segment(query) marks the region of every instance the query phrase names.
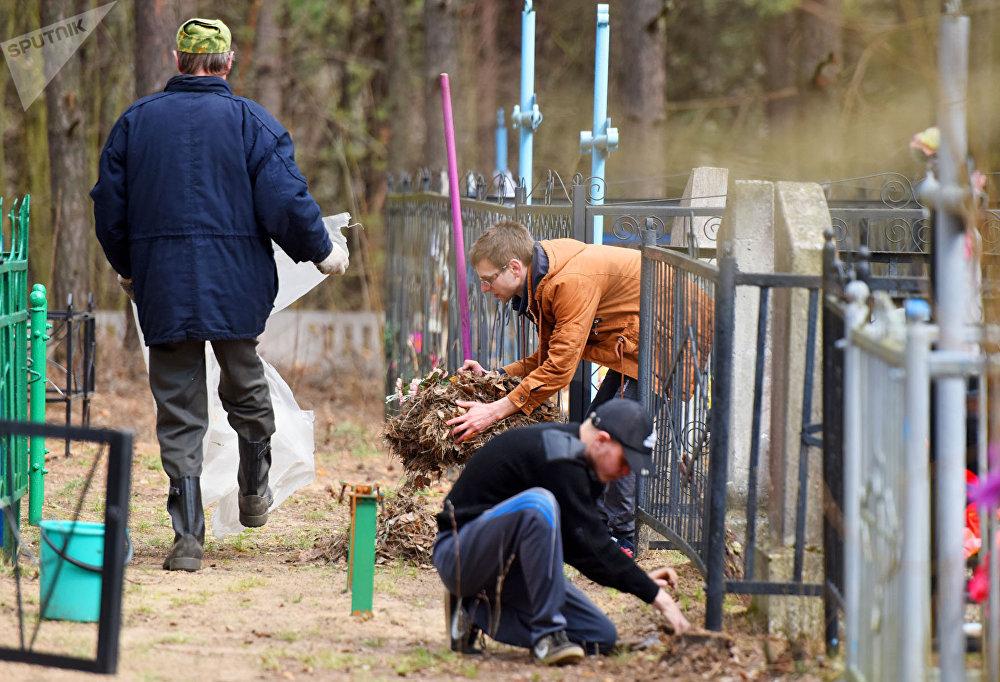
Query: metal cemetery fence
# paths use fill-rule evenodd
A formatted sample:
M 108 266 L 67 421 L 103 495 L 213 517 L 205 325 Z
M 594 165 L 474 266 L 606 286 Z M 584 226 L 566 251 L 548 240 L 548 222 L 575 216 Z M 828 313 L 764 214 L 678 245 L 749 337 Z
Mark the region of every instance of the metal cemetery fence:
M 49 347 L 54 348 L 58 359 L 50 358 L 49 363 L 56 370 L 48 372 L 50 380 L 46 393 L 46 403 L 62 403 L 65 407 L 65 426 L 73 425 L 74 399 L 80 406 L 80 424 L 84 427 L 90 426 L 90 402 L 96 386 L 96 323 L 93 296 L 88 296 L 87 307 L 82 310 L 75 308 L 73 294 L 69 294 L 65 310 L 48 310 L 48 316 L 51 326 Z M 64 456 L 70 456 L 70 443 L 67 439 L 64 444 Z
M 79 556 L 66 556 L 71 535 L 36 536 L 63 560 L 41 570 L 50 570 L 46 590 L 35 597 L 26 593 L 29 585 L 39 590 L 37 579 L 26 577 L 25 565 L 31 560 L 27 552 L 16 552 L 0 586 L 4 607 L 1 611 L 5 620 L 0 623 L 0 661 L 4 661 L 114 675 L 118 665 L 125 567 L 132 557 L 131 544 L 127 534 L 132 466 L 132 434 L 128 432 L 5 421 L 0 421 L 0 438 L 62 439 L 80 443 L 92 443 L 93 460 L 74 505 L 71 518 L 61 521 L 72 529 L 81 518 L 96 515 L 103 523 L 102 563 L 98 566 L 80 562 Z M 39 637 L 49 621 L 41 616 L 57 600 L 55 588 L 59 584 L 65 600 L 65 580 L 71 579 L 65 566 L 73 563 L 77 570 L 99 574 L 99 604 L 96 627 L 77 624 L 72 637 Z M 94 633 L 92 656 L 87 656 L 87 631 Z M 79 576 L 72 576 L 78 589 L 82 583 Z M 96 500 L 88 497 L 89 490 L 94 490 Z
M 44 390 L 46 379 L 46 295 L 44 286 L 36 284 L 28 294 L 28 252 L 30 224 L 30 197 L 26 196 L 19 202 L 15 201 L 10 210 L 8 231 L 3 229 L 2 202 L 0 197 L 0 420 L 26 421 L 29 417 L 29 390 L 30 394 L 30 419 L 35 422 L 45 422 Z M 28 439 L 22 434 L 0 434 L 0 507 L 3 511 L 2 526 L 3 553 L 7 558 L 16 555 L 18 534 L 21 520 L 21 498 L 29 491 L 29 523 L 36 524 L 40 521 L 44 491 L 44 442 L 39 438 Z
M 386 269 L 389 301 L 385 335 L 387 379 L 387 394 L 392 393 L 396 377 L 405 380 L 423 375 L 439 364 L 454 369 L 462 365 L 455 285 L 450 209 L 447 197 L 428 193 L 391 195 L 387 200 L 388 259 Z M 478 277 L 472 271 L 468 280 L 472 341 L 478 360 L 486 367 L 496 367 L 521 357 L 534 347 L 534 339 L 508 305 L 499 305 L 493 296 L 480 291 Z M 521 203 L 506 205 L 479 199 L 462 199 L 462 210 L 466 244 L 470 244 L 495 222 L 504 219 L 519 220 L 539 239 L 573 236 L 569 207 L 540 204 L 528 205 Z
M 931 419 L 931 383 L 950 376 L 977 377 L 981 390 L 985 388 L 985 359 L 978 350 L 963 352 L 932 350 L 938 337 L 937 326 L 928 323 L 930 308 L 921 301 L 910 301 L 903 314 L 884 292 L 871 298 L 865 282 L 853 281 L 847 286 L 847 304 L 831 301 L 830 306 L 839 305 L 846 344 L 843 358 L 842 519 L 844 550 L 843 599 L 845 618 L 847 680 L 917 680 L 932 677 L 931 589 L 942 590 L 942 576 L 965 575 L 966 558 L 939 541 L 932 551 L 932 510 L 936 508 L 938 525 L 942 522 L 941 507 L 950 502 L 940 496 L 942 489 L 932 483 Z M 995 559 L 989 565 L 990 595 L 979 611 L 980 623 L 986 626 L 981 636 L 982 667 L 979 679 L 1000 680 L 1000 566 Z M 951 621 L 939 608 L 935 614 L 937 647 L 941 653 L 941 679 L 959 679 L 965 669 L 945 668 L 945 650 L 958 655 L 949 660 L 968 663 L 964 623 Z M 979 509 L 983 543 L 977 562 L 985 561 L 997 531 L 996 509 Z M 977 465 L 982 478 L 990 466 L 985 451 L 986 402 L 980 399 Z M 965 443 L 959 443 L 957 463 L 937 451 L 934 478 L 941 479 L 945 466 L 961 469 L 966 462 Z M 936 569 L 936 585 L 932 580 L 932 562 Z M 964 441 L 968 434 L 957 434 Z
M 709 363 L 713 348 L 715 306 L 719 275 L 717 267 L 651 244 L 653 231 L 648 231 L 643 252 L 640 329 L 639 392 L 644 406 L 653 415 L 658 437 L 654 452 L 654 470 L 640 481 L 638 500 L 640 522 L 646 524 L 684 551 L 704 574 L 707 558 L 704 536 L 709 462 L 709 426 L 713 371 L 718 365 Z
M 15 200 L 9 212 L 9 231 L 3 230 L 2 201 L 0 197 L 0 363 L 0 419 L 27 421 L 28 413 L 28 310 L 27 269 L 30 199 L 26 197 L 19 203 Z M 13 523 L 19 523 L 20 501 L 28 489 L 29 473 L 28 440 L 22 436 L 6 436 L 0 446 L 0 507 L 14 509 Z M 7 553 L 15 546 L 16 528 L 5 523 L 3 527 L 3 546 Z M 4 248 L 3 237 L 7 237 L 8 248 Z

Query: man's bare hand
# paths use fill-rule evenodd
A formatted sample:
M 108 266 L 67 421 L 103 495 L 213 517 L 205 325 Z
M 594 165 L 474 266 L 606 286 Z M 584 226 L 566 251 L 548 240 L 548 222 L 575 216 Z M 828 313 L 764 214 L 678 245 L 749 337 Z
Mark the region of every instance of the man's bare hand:
M 665 566 L 648 572 L 649 577 L 662 588 L 669 586 L 672 589 L 676 589 L 678 585 L 678 576 L 675 570 L 669 566 Z
M 658 592 L 653 605 L 665 619 L 675 635 L 679 635 L 689 630 L 691 626 L 672 597 L 662 588 Z
M 454 426 L 452 433 L 458 443 L 464 442 L 485 430 L 497 421 L 517 411 L 506 397 L 491 403 L 483 403 L 471 401 L 456 401 L 457 406 L 466 408 L 465 414 L 445 422 L 449 426 Z
M 476 376 L 480 376 L 485 375 L 486 371 L 481 364 L 474 360 L 468 358 L 459 371 L 471 371 Z

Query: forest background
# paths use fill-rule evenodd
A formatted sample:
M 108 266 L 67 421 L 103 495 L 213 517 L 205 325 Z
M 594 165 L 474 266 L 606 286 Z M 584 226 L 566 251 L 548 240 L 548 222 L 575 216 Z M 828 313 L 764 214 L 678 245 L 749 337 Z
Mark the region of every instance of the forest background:
M 237 58 L 230 80 L 236 93 L 258 100 L 285 124 L 296 143 L 297 160 L 325 214 L 349 211 L 366 227 L 351 234 L 354 250 L 349 274 L 311 293 L 299 306 L 339 310 L 381 309 L 384 236 L 382 217 L 389 172 L 444 168 L 445 158 L 437 75 L 451 74 L 460 168 L 493 173 L 496 109 L 505 107 L 508 121 L 519 91 L 521 1 L 511 0 L 120 0 L 33 104 L 24 111 L 6 67 L 0 70 L 0 196 L 32 195 L 30 278 L 50 285 L 50 307 L 63 308 L 70 292 L 79 302 L 92 292 L 98 308 L 123 307 L 124 299 L 95 239 L 90 197 L 101 149 L 116 118 L 136 99 L 161 89 L 175 71 L 171 52 L 179 22 L 194 16 L 221 18 L 232 28 Z M 911 134 L 935 123 L 937 29 L 942 0 L 611 0 L 610 115 L 622 141 L 607 163 L 608 197 L 679 197 L 692 166 L 729 167 L 731 177 L 825 181 L 891 171 L 917 177 L 923 170 L 907 149 Z M 544 120 L 535 137 L 535 180 L 555 169 L 567 183 L 576 171 L 589 176 L 590 160 L 579 151 L 579 131 L 592 128 L 595 4 L 592 0 L 538 0 L 536 89 Z M 1000 0 L 975 0 L 961 3 L 972 19 L 969 98 L 970 149 L 996 200 L 1000 167 L 1000 49 Z M 0 42 L 105 4 L 103 0 L 0 0 Z M 517 132 L 511 129 L 509 166 L 516 170 Z

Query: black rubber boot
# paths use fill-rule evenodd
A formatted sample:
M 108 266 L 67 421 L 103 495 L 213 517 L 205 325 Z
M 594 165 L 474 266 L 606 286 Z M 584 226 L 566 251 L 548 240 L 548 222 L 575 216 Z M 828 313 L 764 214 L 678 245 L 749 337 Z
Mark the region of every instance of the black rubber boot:
M 205 523 L 200 486 L 200 479 L 196 477 L 184 477 L 179 479 L 171 479 L 167 506 L 175 533 L 174 543 L 163 564 L 163 569 L 170 570 L 196 571 L 201 569 L 205 531 Z
M 262 441 L 253 442 L 238 438 L 240 460 L 238 474 L 239 496 L 239 522 L 246 527 L 260 527 L 266 524 L 269 509 L 273 501 L 273 496 L 268 485 L 268 476 L 271 463 L 271 447 L 269 438 Z
M 450 641 L 450 647 L 452 651 L 466 655 L 479 655 L 483 651 L 476 645 L 480 632 L 479 628 L 473 623 L 463 601 L 446 590 L 444 599 L 446 624 Z

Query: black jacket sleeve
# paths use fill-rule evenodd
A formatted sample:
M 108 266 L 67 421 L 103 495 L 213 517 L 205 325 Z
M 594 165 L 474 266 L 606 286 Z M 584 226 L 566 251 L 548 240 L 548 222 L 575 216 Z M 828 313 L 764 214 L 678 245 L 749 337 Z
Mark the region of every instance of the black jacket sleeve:
M 548 463 L 541 468 L 542 486 L 552 492 L 560 506 L 561 516 L 564 560 L 594 582 L 634 595 L 650 604 L 660 589 L 653 580 L 628 557 L 624 554 L 613 540 L 600 516 L 595 502 L 590 494 L 590 481 L 583 463 L 578 460 L 563 460 Z

